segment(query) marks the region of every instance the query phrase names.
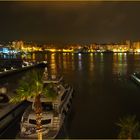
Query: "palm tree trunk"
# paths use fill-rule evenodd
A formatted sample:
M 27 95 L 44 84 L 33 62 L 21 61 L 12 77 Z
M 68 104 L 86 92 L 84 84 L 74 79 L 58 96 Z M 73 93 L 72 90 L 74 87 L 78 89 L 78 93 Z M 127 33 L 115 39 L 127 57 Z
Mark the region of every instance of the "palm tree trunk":
M 35 106 L 36 120 L 36 125 L 37 129 L 38 133 L 37 131 L 38 135 L 38 140 L 42 140 L 42 126 L 41 122 L 42 114 L 41 115 L 42 111 L 42 108 L 40 98 L 40 94 L 38 94 L 35 98 Z
M 42 140 L 42 132 L 38 132 L 38 140 Z
M 132 134 L 131 130 L 128 134 L 128 136 L 127 140 L 132 140 Z

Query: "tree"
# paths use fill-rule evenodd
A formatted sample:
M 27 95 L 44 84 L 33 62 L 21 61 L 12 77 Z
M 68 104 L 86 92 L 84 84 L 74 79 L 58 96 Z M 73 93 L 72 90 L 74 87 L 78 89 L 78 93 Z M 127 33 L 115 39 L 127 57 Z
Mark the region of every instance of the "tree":
M 34 98 L 34 110 L 36 114 L 36 124 L 38 135 L 38 139 L 41 140 L 42 140 L 42 131 L 41 118 L 42 110 L 41 99 L 41 95 L 45 96 L 47 98 L 54 99 L 57 95 L 57 93 L 53 90 L 52 86 L 54 85 L 51 85 L 51 87 L 44 87 L 44 85 L 42 79 L 42 73 L 35 71 L 31 71 L 31 72 L 26 74 L 24 78 L 20 80 L 19 85 L 19 86 L 16 91 L 17 93 L 17 95 L 10 100 L 10 102 L 15 103 L 30 99 L 30 98 Z
M 116 124 L 121 128 L 120 132 L 118 136 L 119 139 L 127 139 L 132 140 L 130 139 L 138 138 L 139 133 L 138 132 L 139 126 L 139 122 L 136 121 L 136 116 L 128 116 L 126 117 L 125 117 L 119 120 L 120 121 Z

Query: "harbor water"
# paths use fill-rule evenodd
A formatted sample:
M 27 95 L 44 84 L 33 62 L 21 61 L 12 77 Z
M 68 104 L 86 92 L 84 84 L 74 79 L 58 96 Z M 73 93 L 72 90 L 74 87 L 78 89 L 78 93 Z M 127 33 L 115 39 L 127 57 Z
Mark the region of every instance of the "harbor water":
M 119 132 L 119 128 L 116 124 L 120 118 L 130 115 L 136 115 L 137 121 L 140 121 L 140 87 L 136 85 L 132 80 L 131 82 L 130 76 L 133 72 L 140 71 L 140 54 L 120 53 L 87 53 L 83 54 L 65 53 L 49 53 L 47 54 L 44 53 L 31 56 L 33 60 L 48 60 L 48 72 L 52 74 L 62 74 L 66 82 L 73 86 L 74 90 L 74 96 L 71 111 L 68 115 L 62 128 L 57 138 L 89 138 L 93 139 L 100 138 L 117 138 Z M 1 85 L 7 86 L 8 90 L 11 91 L 16 89 L 19 80 L 23 77 L 26 72 L 16 74 L 2 78 L 0 81 Z M 15 125 L 19 126 L 20 121 Z M 15 137 L 11 135 L 11 139 Z M 41 68 L 36 70 L 42 70 Z M 17 129 L 15 130 L 18 133 Z M 10 131 L 9 136 L 10 138 Z

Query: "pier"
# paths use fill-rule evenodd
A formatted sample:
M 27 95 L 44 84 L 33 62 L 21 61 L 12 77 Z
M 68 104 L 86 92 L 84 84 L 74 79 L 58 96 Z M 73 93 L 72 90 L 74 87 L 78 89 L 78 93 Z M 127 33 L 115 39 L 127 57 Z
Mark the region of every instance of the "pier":
M 44 67 L 48 64 L 47 63 L 46 61 L 41 61 L 43 62 L 39 62 L 32 64 L 34 63 L 28 63 L 25 65 L 22 64 L 22 67 L 16 68 L 11 67 L 11 69 L 6 69 L 5 67 L 4 71 L 0 72 L 0 77 L 8 76 L 9 75 L 23 71 L 30 69 L 34 67 Z

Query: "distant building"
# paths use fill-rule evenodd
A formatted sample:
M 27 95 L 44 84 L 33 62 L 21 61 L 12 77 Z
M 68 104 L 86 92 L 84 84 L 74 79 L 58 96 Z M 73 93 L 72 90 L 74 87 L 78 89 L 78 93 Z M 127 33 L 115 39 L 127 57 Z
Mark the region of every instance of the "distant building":
M 24 44 L 23 41 L 13 41 L 12 44 L 12 48 L 13 48 L 17 50 L 22 50 L 24 48 Z
M 140 52 L 140 41 L 136 41 L 138 42 L 133 42 L 132 44 L 132 48 L 133 52 Z
M 10 52 L 9 48 L 5 47 L 0 47 L 0 53 L 5 53 L 6 54 Z
M 130 47 L 131 46 L 130 41 L 127 40 L 126 42 L 118 43 L 103 44 L 99 44 L 93 43 L 95 44 L 90 44 L 90 48 L 89 46 L 90 50 L 97 51 L 101 51 L 101 52 L 105 51 L 120 52 L 125 52 L 129 51 Z

